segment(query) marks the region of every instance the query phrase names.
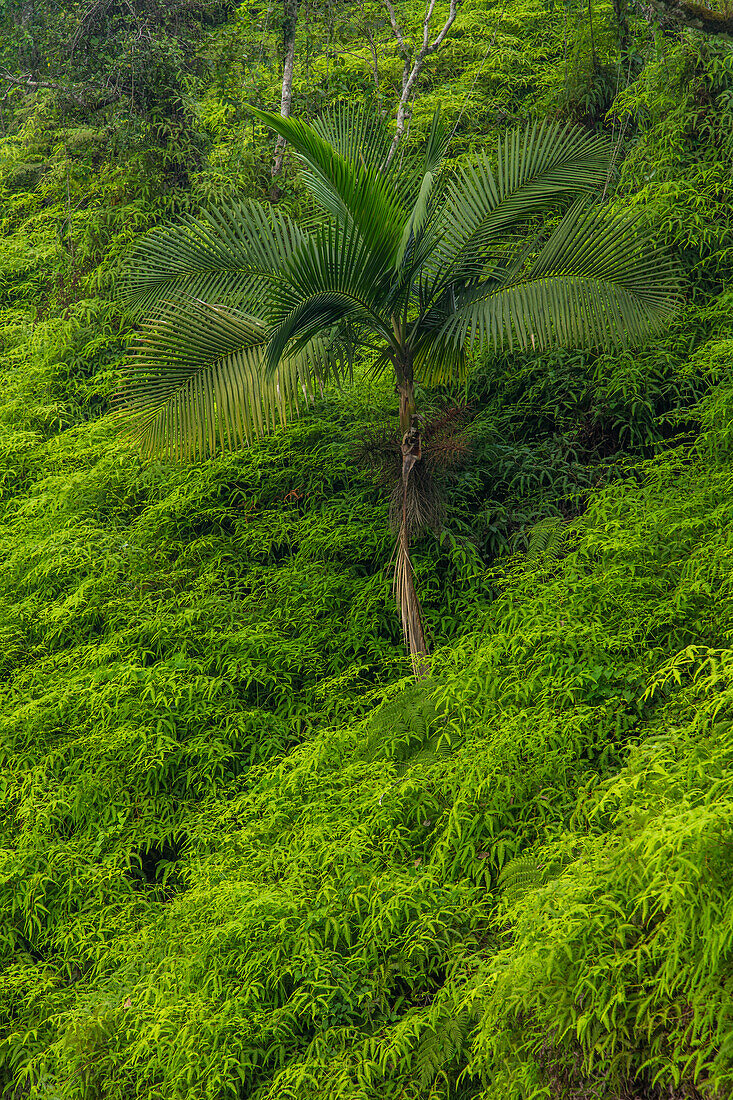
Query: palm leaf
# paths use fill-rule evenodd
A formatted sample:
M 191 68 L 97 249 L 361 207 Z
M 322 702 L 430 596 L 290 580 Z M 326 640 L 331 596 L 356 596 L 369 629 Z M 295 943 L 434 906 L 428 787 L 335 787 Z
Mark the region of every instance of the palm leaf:
M 316 200 L 343 226 L 355 225 L 366 248 L 384 265 L 393 265 L 407 216 L 393 184 L 373 163 L 369 148 L 352 160 L 343 155 L 311 125 L 302 121 L 252 109 L 254 113 L 287 141 L 306 168 L 302 178 Z
M 308 237 L 289 216 L 275 210 L 266 210 L 258 204 L 237 202 L 203 214 L 199 218 L 187 217 L 175 226 L 156 229 L 145 237 L 134 252 L 129 269 L 122 283 L 121 294 L 127 306 L 138 311 L 149 309 L 157 302 L 179 296 L 254 306 L 268 300 L 268 287 L 280 268 Z
M 453 342 L 445 341 L 442 332 L 438 331 L 424 332 L 415 340 L 413 360 L 414 370 L 422 385 L 429 386 L 446 385 L 453 381 L 460 381 L 465 378 L 468 367 L 468 356 L 464 346 Z
M 334 357 L 326 339 L 315 340 L 284 359 L 273 376 L 263 368 L 269 330 L 254 318 L 200 302 L 181 300 L 166 304 L 145 326 L 118 396 L 119 414 L 127 418 L 147 454 L 159 453 L 171 459 L 197 459 L 222 447 L 233 448 L 268 432 L 295 412 L 302 398 L 312 392 L 314 381 L 320 381 L 334 368 Z
M 502 284 L 493 279 L 465 293 L 463 302 L 445 322 L 438 337 L 457 346 L 486 341 L 495 348 L 501 345 L 542 348 L 553 342 L 568 345 L 582 343 L 599 346 L 618 345 L 643 338 L 667 321 L 678 304 L 678 281 L 676 269 L 665 252 L 653 246 L 650 229 L 643 224 L 643 213 L 614 215 L 597 208 L 578 215 L 576 209 L 565 217 L 528 272 Z
M 495 170 L 487 154 L 482 154 L 477 163 L 460 169 L 449 191 L 442 216 L 447 231 L 430 264 L 429 296 L 438 295 L 454 281 L 476 278 L 480 273 L 488 249 L 538 212 L 556 208 L 576 196 L 595 192 L 607 177 L 610 148 L 605 138 L 588 134 L 572 126 L 544 122 L 531 124 L 523 130 L 510 131 L 499 145 Z
M 610 148 L 606 137 L 589 134 L 574 126 L 555 123 L 536 122 L 522 130 L 509 131 L 499 145 L 495 171 L 486 152 L 479 158 L 478 163 L 460 170 L 447 198 L 446 219 L 450 223 L 445 244 L 452 250 L 460 248 L 481 229 L 483 241 L 498 230 L 557 204 L 562 198 L 595 191 L 605 180 L 609 164 Z
M 385 310 L 385 300 L 389 299 L 391 269 L 385 271 L 378 258 L 369 252 L 355 227 L 343 228 L 337 225 L 323 229 L 304 242 L 284 268 L 278 291 L 277 308 L 272 311 L 273 330 L 267 353 L 268 370 L 274 370 L 292 340 L 299 346 L 315 337 L 320 332 L 348 322 L 351 326 L 367 328 L 372 337 L 376 334 L 388 344 L 393 340 L 389 309 Z
M 410 176 L 414 176 L 415 195 L 410 214 L 404 228 L 395 264 L 399 265 L 402 261 L 410 243 L 423 228 L 427 219 L 430 208 L 430 200 L 433 195 L 450 139 L 450 131 L 443 125 L 439 111 L 435 111 L 429 134 L 417 171 L 405 174 L 409 188 Z M 430 252 L 437 241 L 431 241 Z
M 312 123 L 312 129 L 342 157 L 355 164 L 362 164 L 369 169 L 378 170 L 385 162 L 392 140 L 381 114 L 369 104 L 338 103 L 328 112 Z

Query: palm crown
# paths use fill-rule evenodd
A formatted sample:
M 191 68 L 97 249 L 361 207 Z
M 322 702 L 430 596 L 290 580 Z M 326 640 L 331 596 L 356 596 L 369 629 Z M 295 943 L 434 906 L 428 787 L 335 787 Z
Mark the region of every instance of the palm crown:
M 422 455 L 420 423 L 414 416 L 414 380 L 433 384 L 461 374 L 473 343 L 543 347 L 552 341 L 600 344 L 637 338 L 664 320 L 675 304 L 675 275 L 668 256 L 654 246 L 640 214 L 614 214 L 590 201 L 610 169 L 606 141 L 569 126 L 543 124 L 512 132 L 499 144 L 495 165 L 485 155 L 450 176 L 441 169 L 448 137 L 436 116 L 423 152 L 403 165 L 388 156 L 390 141 L 378 117 L 343 108 L 313 124 L 257 112 L 285 139 L 304 166 L 303 178 L 322 215 L 306 228 L 278 210 L 238 202 L 151 234 L 139 248 L 127 288 L 132 303 L 152 310 L 128 378 L 127 406 L 136 412 L 146 448 L 191 458 L 222 445 L 236 445 L 267 429 L 333 374 L 344 373 L 357 350 L 368 350 L 376 368 L 393 368 L 400 405 L 402 469 L 402 517 L 395 556 L 394 588 L 416 676 L 427 673 L 426 643 L 409 552 L 408 499 Z M 560 216 L 548 239 L 526 242 L 527 230 L 542 212 Z
M 130 303 L 149 314 L 125 384 L 125 408 L 136 414 L 145 448 L 191 458 L 222 445 L 236 445 L 268 429 L 330 377 L 347 371 L 356 351 L 368 351 L 378 368 L 392 368 L 400 398 L 400 427 L 406 432 L 414 406 L 414 382 L 437 383 L 459 375 L 475 343 L 541 348 L 552 342 L 600 345 L 636 339 L 660 324 L 675 306 L 676 282 L 671 260 L 655 245 L 641 212 L 616 214 L 591 201 L 610 170 L 607 141 L 569 126 L 543 122 L 506 134 L 493 161 L 485 154 L 450 175 L 442 167 L 448 135 L 436 116 L 423 151 L 401 164 L 397 156 L 387 165 L 390 139 L 377 116 L 341 107 L 313 125 L 258 111 L 258 116 L 284 137 L 303 166 L 303 180 L 322 214 L 309 225 L 300 225 L 278 209 L 238 201 L 151 233 L 138 249 L 125 289 Z M 527 229 L 543 211 L 560 218 L 549 236 L 527 242 Z

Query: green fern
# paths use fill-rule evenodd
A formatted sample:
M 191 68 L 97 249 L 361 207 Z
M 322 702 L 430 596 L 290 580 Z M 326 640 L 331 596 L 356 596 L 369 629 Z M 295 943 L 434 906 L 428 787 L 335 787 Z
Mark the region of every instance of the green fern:
M 386 757 L 401 761 L 430 747 L 438 724 L 438 718 L 431 695 L 431 680 L 425 680 L 407 686 L 401 691 L 384 702 L 370 718 L 366 726 L 364 739 L 360 747 L 360 754 L 370 761 Z
M 567 528 L 561 516 L 547 516 L 537 522 L 528 532 L 528 548 L 526 557 L 528 564 L 536 565 L 542 561 L 555 560 L 561 556 L 565 543 Z
M 498 885 L 501 893 L 509 905 L 514 905 L 528 893 L 545 884 L 549 878 L 547 865 L 542 864 L 534 856 L 524 855 L 512 860 L 506 864 L 499 877 Z
M 439 1073 L 446 1071 L 465 1049 L 472 1028 L 473 1020 L 470 1012 L 464 1011 L 455 1016 L 446 1017 L 427 1029 L 421 1037 L 415 1057 L 416 1076 L 421 1089 L 427 1088 Z

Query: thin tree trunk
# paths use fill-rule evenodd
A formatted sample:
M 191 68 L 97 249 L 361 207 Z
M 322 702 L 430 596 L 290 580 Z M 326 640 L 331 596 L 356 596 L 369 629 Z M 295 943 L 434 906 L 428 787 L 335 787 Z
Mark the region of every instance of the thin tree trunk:
M 411 657 L 415 678 L 420 679 L 428 674 L 429 666 L 420 605 L 415 588 L 413 570 L 409 552 L 410 528 L 408 509 L 409 480 L 414 466 L 421 460 L 421 436 L 418 418 L 415 414 L 415 404 L 412 359 L 409 352 L 404 346 L 399 320 L 393 316 L 392 323 L 397 343 L 402 346 L 401 352 L 395 355 L 396 392 L 399 396 L 402 466 L 402 513 L 396 548 L 393 590 L 395 598 L 400 610 L 404 639 Z
M 409 430 L 411 426 L 412 418 L 416 409 L 413 384 L 412 379 L 403 379 L 397 386 L 397 390 L 399 397 L 399 409 L 400 429 L 403 434 Z
M 416 679 L 424 678 L 429 674 L 430 666 L 423 626 L 421 609 L 414 583 L 414 574 L 409 552 L 409 522 L 407 505 L 409 481 L 413 468 L 421 459 L 421 436 L 417 417 L 413 417 L 410 425 L 403 435 L 401 446 L 403 498 L 401 522 L 396 550 L 396 558 L 393 589 L 400 611 L 404 638 L 409 651 Z
M 416 54 L 405 38 L 397 19 L 392 0 L 382 0 L 388 13 L 392 30 L 403 58 L 402 87 L 397 113 L 395 134 L 386 159 L 386 167 L 391 163 L 399 143 L 404 133 L 411 101 L 416 91 L 416 86 L 428 58 L 437 52 L 443 44 L 457 16 L 461 0 L 449 0 L 449 12 L 441 29 L 431 42 L 430 37 L 430 27 L 437 0 L 428 0 L 423 25 L 423 37 Z
M 294 71 L 296 30 L 299 10 L 299 0 L 283 0 L 283 50 L 284 58 L 280 113 L 282 117 L 289 118 L 291 114 L 292 102 L 292 88 Z M 271 172 L 273 179 L 281 174 L 286 143 L 285 139 L 279 136 L 276 143 L 275 154 Z M 281 190 L 274 182 L 269 196 L 275 201 L 280 197 Z
M 406 531 L 403 525 L 398 536 L 394 582 L 394 594 L 400 609 L 404 640 L 409 652 L 415 678 L 422 679 L 430 674 L 430 660 L 424 636 L 421 607 L 415 590 L 413 569 L 409 553 L 409 545 Z
M 594 33 L 593 11 L 592 4 L 592 0 L 588 0 L 588 12 L 590 36 L 592 63 L 593 71 L 596 71 L 598 67 Z

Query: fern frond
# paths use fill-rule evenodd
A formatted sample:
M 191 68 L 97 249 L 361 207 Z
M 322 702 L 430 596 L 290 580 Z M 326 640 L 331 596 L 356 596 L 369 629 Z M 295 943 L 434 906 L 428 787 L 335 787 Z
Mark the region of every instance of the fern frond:
M 454 1016 L 448 1016 L 427 1029 L 421 1037 L 415 1057 L 415 1065 L 419 1088 L 426 1089 L 439 1073 L 447 1068 L 458 1058 L 465 1047 L 471 1030 L 473 1021 L 470 1013 L 466 1011 Z
M 531 855 L 522 855 L 508 862 L 499 876 L 498 885 L 500 891 L 509 905 L 513 905 L 531 891 L 547 883 L 547 867 Z
M 537 522 L 528 532 L 528 546 L 526 558 L 528 564 L 536 564 L 541 560 L 552 560 L 560 558 L 565 542 L 567 526 L 561 516 L 547 516 Z
M 373 714 L 367 724 L 360 752 L 371 760 L 386 756 L 401 761 L 432 746 L 439 724 L 432 696 L 433 685 L 431 679 L 425 678 L 419 682 L 405 687 L 400 693 L 385 701 Z

